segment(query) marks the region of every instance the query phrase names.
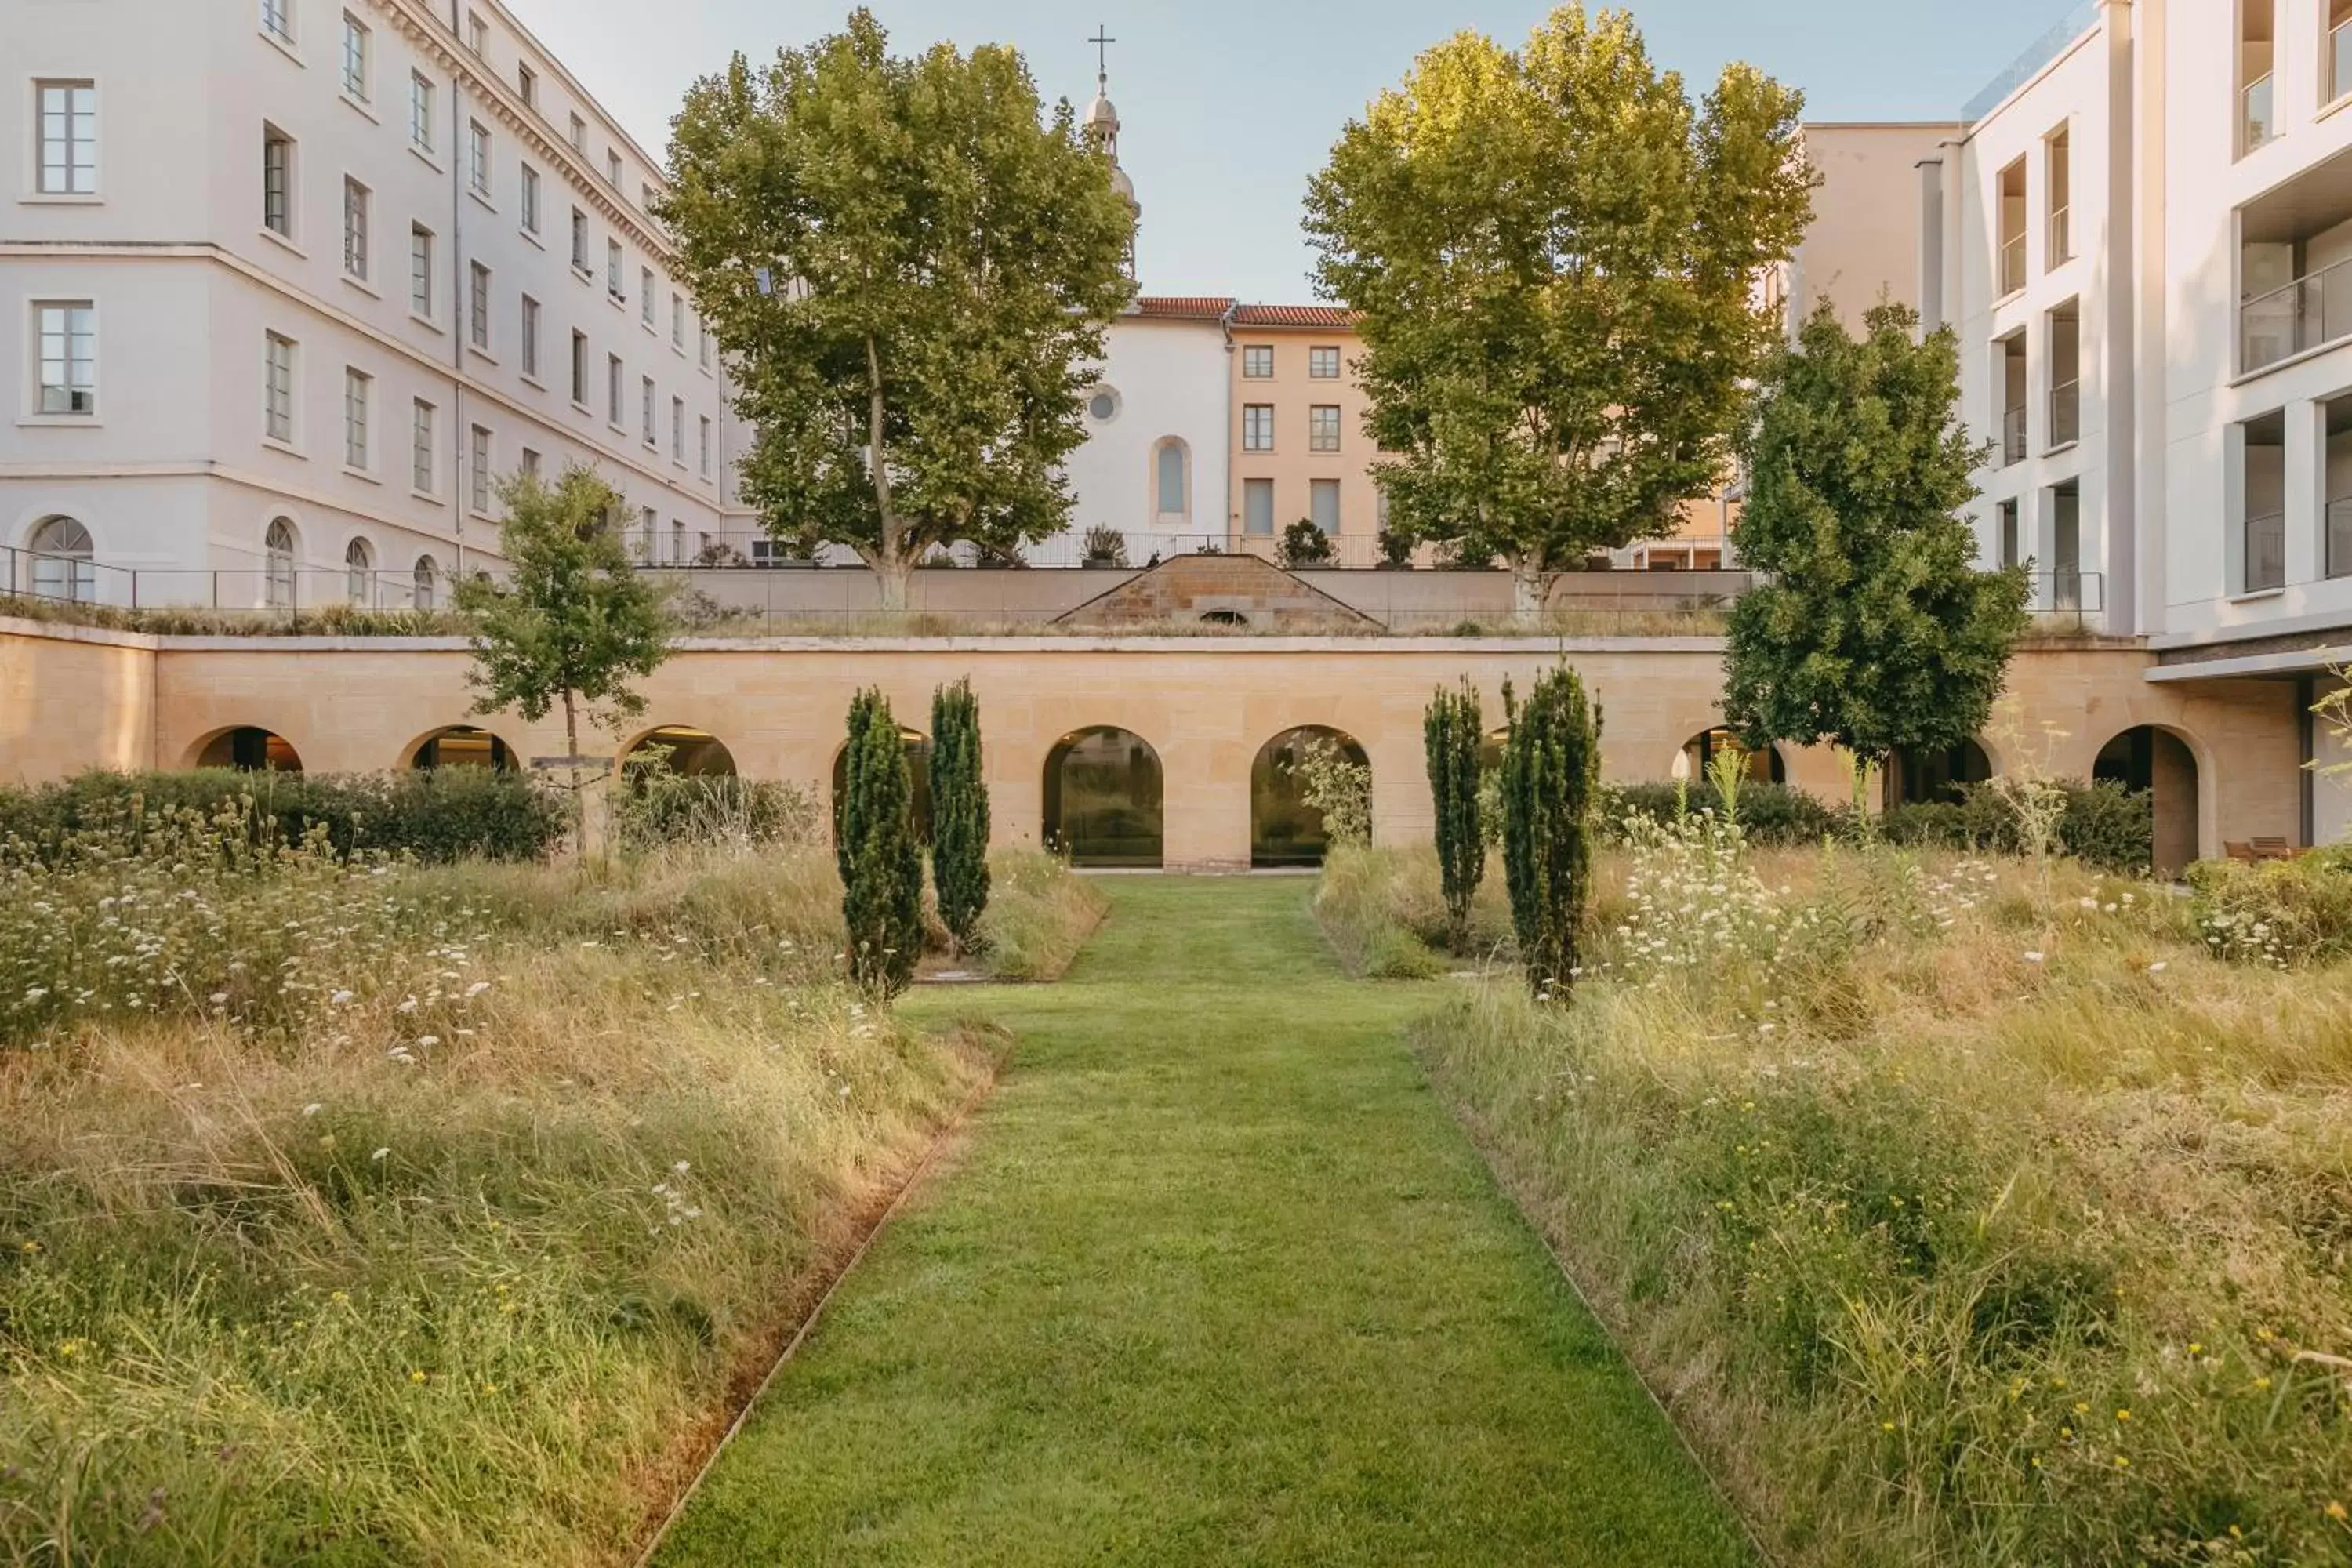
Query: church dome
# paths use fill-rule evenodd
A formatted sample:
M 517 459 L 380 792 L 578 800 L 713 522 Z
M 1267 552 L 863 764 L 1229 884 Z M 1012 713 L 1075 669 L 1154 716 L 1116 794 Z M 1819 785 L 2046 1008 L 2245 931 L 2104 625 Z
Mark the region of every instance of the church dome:
M 1120 123 L 1116 109 L 1105 91 L 1098 90 L 1087 111 L 1086 122 L 1088 128 L 1097 132 L 1115 136 L 1119 129 Z

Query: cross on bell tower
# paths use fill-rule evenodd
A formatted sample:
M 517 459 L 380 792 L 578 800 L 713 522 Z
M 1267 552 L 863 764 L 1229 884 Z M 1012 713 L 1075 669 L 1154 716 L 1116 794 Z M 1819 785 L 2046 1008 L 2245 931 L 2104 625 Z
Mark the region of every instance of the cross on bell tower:
M 1118 163 L 1119 118 L 1108 94 L 1108 47 L 1118 40 L 1109 36 L 1106 25 L 1098 25 L 1097 34 L 1087 40 L 1097 49 L 1097 94 L 1087 112 L 1085 132 L 1110 161 L 1112 185 L 1139 219 L 1140 214 L 1131 181 Z M 1130 238 L 1128 268 L 1131 277 L 1135 271 L 1133 247 Z

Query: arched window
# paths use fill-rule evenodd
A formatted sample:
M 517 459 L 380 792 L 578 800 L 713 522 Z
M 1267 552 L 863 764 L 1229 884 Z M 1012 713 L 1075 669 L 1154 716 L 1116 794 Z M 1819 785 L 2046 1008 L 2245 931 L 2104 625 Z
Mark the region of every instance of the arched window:
M 1188 449 L 1180 438 L 1167 437 L 1156 448 L 1154 461 L 1155 510 L 1161 520 L 1181 520 L 1189 515 Z
M 650 758 L 646 748 L 657 748 L 668 773 L 688 777 L 738 777 L 737 764 L 726 744 L 707 731 L 687 726 L 664 726 L 651 731 L 634 742 L 619 759 L 625 774 L 634 762 L 641 769 Z
M 370 605 L 373 561 L 372 547 L 364 539 L 355 538 L 348 544 L 345 554 L 347 572 L 347 596 L 355 606 Z
M 28 545 L 32 555 L 32 592 L 36 596 L 80 603 L 92 602 L 96 597 L 93 541 L 85 527 L 74 519 L 61 516 L 47 519 L 35 528 Z
M 291 608 L 296 604 L 296 532 L 291 521 L 282 517 L 270 521 L 265 534 L 266 574 L 266 596 L 268 605 L 274 608 Z
M 420 557 L 415 563 L 413 574 L 413 603 L 415 610 L 431 611 L 437 607 L 437 568 L 432 557 L 428 554 Z
M 1714 760 L 1718 753 L 1730 752 L 1741 758 L 1746 777 L 1754 783 L 1786 784 L 1785 762 L 1777 748 L 1769 746 L 1750 752 L 1729 728 L 1717 727 L 1693 737 L 1683 747 L 1693 784 L 1703 784 L 1711 777 Z
M 1369 757 L 1360 743 L 1344 732 L 1323 726 L 1303 726 L 1275 736 L 1258 752 L 1251 774 L 1252 831 L 1252 865 L 1258 868 L 1320 866 L 1328 843 L 1322 810 L 1306 801 L 1306 782 L 1300 772 L 1312 748 L 1330 748 L 1341 759 L 1370 773 Z
M 1120 729 L 1097 726 L 1064 736 L 1048 753 L 1044 778 L 1044 838 L 1082 867 L 1160 868 L 1163 856 L 1163 773 L 1155 750 L 1139 736 Z

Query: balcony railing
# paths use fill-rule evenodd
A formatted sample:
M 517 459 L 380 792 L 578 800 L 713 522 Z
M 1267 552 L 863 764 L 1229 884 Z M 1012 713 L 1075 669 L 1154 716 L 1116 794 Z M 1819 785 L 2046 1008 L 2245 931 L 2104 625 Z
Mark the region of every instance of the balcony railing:
M 2266 73 L 2244 87 L 2241 92 L 2240 153 L 2242 156 L 2252 153 L 2268 142 L 2277 133 L 2273 113 L 2273 76 Z
M 2027 279 L 2027 254 L 2025 235 L 2020 233 L 2003 240 L 1999 256 L 1999 295 L 2005 296 L 2025 289 Z
M 2328 42 L 2330 70 L 2327 96 L 2331 100 L 2352 91 L 2352 19 L 2337 24 L 2330 29 Z
M 2352 336 L 2352 258 L 2348 258 L 2246 300 L 2241 306 L 2241 372 L 2247 374 L 2315 348 Z
M 2326 507 L 2326 574 L 2330 579 L 2352 576 L 2352 496 L 2330 500 Z
M 1999 453 L 2000 466 L 2006 466 L 2023 461 L 2028 455 L 2027 439 L 2027 412 L 2022 406 L 2005 410 L 2001 417 Z
M 2053 449 L 2077 442 L 2080 437 L 2080 380 L 2071 380 L 2053 386 L 2050 395 L 2050 444 Z
M 2071 258 L 2070 206 L 2061 205 L 2051 210 L 2048 216 L 2046 267 L 2053 270 Z
M 2246 520 L 2243 525 L 2243 593 L 2255 593 L 2282 588 L 2284 584 L 2285 528 L 2284 513 L 2273 513 Z
M 2030 611 L 2045 629 L 2088 629 L 2094 621 L 2104 616 L 2104 573 L 2063 567 L 2054 571 L 2028 572 Z

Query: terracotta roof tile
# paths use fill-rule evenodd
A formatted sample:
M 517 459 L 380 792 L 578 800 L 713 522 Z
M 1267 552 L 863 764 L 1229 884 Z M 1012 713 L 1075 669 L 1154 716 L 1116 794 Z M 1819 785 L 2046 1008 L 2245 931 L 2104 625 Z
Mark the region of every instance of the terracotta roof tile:
M 1354 325 L 1354 314 L 1342 307 L 1299 305 L 1243 304 L 1234 308 L 1234 324 L 1244 326 L 1351 329 Z
M 1135 302 L 1136 314 L 1147 319 L 1208 321 L 1220 321 L 1235 301 L 1229 297 L 1139 297 Z

